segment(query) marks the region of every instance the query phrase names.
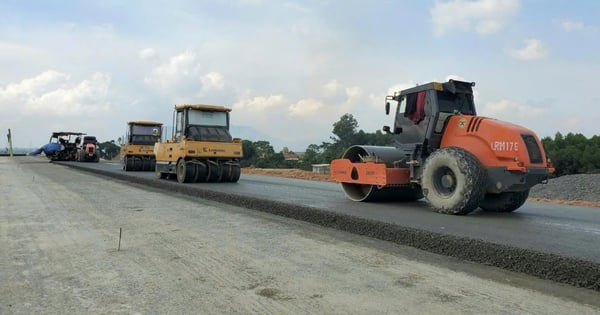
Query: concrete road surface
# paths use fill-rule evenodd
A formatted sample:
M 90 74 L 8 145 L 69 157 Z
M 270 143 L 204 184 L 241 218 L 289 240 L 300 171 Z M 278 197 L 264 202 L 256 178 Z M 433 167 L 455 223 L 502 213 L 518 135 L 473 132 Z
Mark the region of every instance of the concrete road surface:
M 435 255 L 410 248 L 258 212 L 114 181 L 53 164 L 38 158 L 0 158 L 0 314 L 142 313 L 147 314 L 187 313 L 210 314 L 475 314 L 487 313 L 582 314 L 600 314 L 600 293 L 576 288 L 484 266 Z

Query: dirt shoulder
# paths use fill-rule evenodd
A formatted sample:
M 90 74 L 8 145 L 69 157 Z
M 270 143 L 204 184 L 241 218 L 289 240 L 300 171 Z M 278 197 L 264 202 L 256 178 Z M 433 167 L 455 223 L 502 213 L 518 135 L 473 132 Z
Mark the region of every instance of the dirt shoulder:
M 296 169 L 270 169 L 248 168 L 242 168 L 242 174 L 248 174 L 270 176 L 274 176 L 299 179 L 321 181 L 331 181 L 329 175 L 313 173 L 313 172 Z M 546 203 L 588 207 L 596 207 L 600 208 L 600 202 L 595 201 L 577 200 L 559 200 L 555 199 L 534 197 L 530 196 L 529 201 Z
M 0 314 L 147 313 L 267 314 L 377 314 L 400 313 L 414 314 L 549 313 L 599 313 L 596 292 L 561 285 L 476 264 L 470 264 L 396 245 L 284 218 L 198 199 L 193 199 L 91 175 L 46 162 L 14 163 L 0 158 L 0 194 L 4 197 L 0 214 L 0 284 Z

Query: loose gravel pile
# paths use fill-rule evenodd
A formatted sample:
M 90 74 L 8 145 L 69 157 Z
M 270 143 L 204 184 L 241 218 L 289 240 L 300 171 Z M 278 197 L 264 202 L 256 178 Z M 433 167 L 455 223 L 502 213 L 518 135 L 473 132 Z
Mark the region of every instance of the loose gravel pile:
M 548 184 L 540 184 L 533 187 L 530 192 L 529 197 L 556 200 L 579 201 L 600 202 L 600 174 L 579 174 L 575 175 L 567 175 L 549 180 Z

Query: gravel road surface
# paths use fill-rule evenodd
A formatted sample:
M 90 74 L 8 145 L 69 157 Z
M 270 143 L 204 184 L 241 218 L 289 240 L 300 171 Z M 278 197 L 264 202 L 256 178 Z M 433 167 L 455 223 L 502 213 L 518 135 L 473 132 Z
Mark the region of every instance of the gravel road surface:
M 453 216 L 436 214 L 422 201 L 410 203 L 365 203 L 353 202 L 344 197 L 339 184 L 265 176 L 243 174 L 238 183 L 223 183 L 181 184 L 174 180 L 157 180 L 152 172 L 123 172 L 118 163 L 60 163 L 63 165 L 111 177 L 115 180 L 123 180 L 161 189 L 278 215 L 416 248 L 464 260 L 480 263 L 559 282 L 600 291 L 600 229 L 600 219 L 597 208 L 568 206 L 556 204 L 528 202 L 515 213 L 493 213 L 476 211 L 467 216 Z
M 131 185 L 76 171 L 38 159 L 25 158 L 17 159 L 1 158 L 0 163 L 0 190 L 2 198 L 0 217 L 0 314 L 144 313 L 267 314 L 360 314 L 411 313 L 416 314 L 546 313 L 600 314 L 598 292 L 580 289 L 476 264 L 462 262 L 410 248 L 267 214 Z M 120 228 L 123 236 L 118 251 Z

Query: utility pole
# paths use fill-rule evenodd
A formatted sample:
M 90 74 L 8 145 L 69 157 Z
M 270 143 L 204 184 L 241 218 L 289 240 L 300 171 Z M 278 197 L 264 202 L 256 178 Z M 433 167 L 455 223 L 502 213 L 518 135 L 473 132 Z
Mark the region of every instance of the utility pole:
M 8 140 L 9 148 L 9 153 L 10 157 L 13 157 L 13 151 L 12 142 L 11 131 L 9 127 L 7 136 Z

